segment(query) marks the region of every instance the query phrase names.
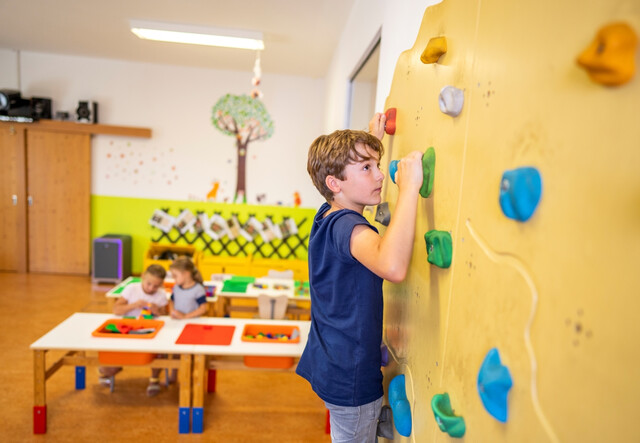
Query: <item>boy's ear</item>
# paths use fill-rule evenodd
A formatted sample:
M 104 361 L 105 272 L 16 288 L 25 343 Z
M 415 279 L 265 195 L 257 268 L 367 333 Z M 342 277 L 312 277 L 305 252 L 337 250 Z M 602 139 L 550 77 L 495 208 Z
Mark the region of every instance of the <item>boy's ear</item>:
M 330 190 L 335 194 L 339 193 L 340 191 L 340 180 L 335 177 L 331 175 L 328 175 L 325 179 L 325 183 L 329 189 Z

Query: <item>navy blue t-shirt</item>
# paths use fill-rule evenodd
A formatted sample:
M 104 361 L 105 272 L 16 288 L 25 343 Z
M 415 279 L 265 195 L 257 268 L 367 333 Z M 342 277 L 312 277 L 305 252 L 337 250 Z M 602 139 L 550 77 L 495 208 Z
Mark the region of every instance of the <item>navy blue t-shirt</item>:
M 307 343 L 298 365 L 296 372 L 310 382 L 313 389 L 323 401 L 342 406 L 360 406 L 376 400 L 383 395 L 380 348 L 382 335 L 383 306 L 382 279 L 370 271 L 352 256 L 350 250 L 350 238 L 355 225 L 365 225 L 378 232 L 362 215 L 354 211 L 343 209 L 322 217 L 331 207 L 325 202 L 316 214 L 311 231 L 309 245 L 309 257 L 311 312 L 311 327 Z

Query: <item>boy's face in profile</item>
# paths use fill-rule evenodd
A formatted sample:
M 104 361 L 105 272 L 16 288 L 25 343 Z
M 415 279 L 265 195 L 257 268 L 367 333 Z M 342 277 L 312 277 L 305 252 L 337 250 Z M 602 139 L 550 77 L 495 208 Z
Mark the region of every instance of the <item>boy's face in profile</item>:
M 378 153 L 373 150 L 368 146 L 358 142 L 355 149 L 362 158 L 355 163 L 350 163 L 345 166 L 344 173 L 345 180 L 340 181 L 341 194 L 350 202 L 358 206 L 376 205 L 381 202 L 381 194 L 384 175 L 379 168 L 379 160 Z
M 158 291 L 158 290 L 163 284 L 163 280 L 158 277 L 148 273 L 144 273 L 142 276 L 141 284 L 143 291 L 147 294 L 153 294 Z

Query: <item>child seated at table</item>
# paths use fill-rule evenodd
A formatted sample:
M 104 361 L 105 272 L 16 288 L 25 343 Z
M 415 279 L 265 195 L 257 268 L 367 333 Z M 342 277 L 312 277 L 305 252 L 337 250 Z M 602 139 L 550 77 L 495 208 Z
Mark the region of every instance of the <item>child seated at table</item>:
M 153 264 L 146 269 L 142 275 L 141 282 L 127 285 L 124 289 L 121 296 L 114 304 L 113 311 L 116 315 L 131 316 L 136 318 L 140 316 L 143 308 L 148 309 L 154 315 L 166 315 L 168 302 L 166 292 L 164 291 L 163 284 L 166 273 L 165 269 L 159 265 Z M 120 367 L 99 367 L 100 378 L 99 379 L 100 384 L 107 387 L 112 387 L 114 382 L 114 376 L 123 369 Z M 152 368 L 148 387 L 146 392 L 148 396 L 154 396 L 158 394 L 160 390 L 159 377 L 161 368 Z
M 175 283 L 169 304 L 169 312 L 172 318 L 181 319 L 186 319 L 198 317 L 207 312 L 206 297 L 206 291 L 203 285 L 203 280 L 200 273 L 189 257 L 181 257 L 172 262 L 169 268 L 174 279 Z

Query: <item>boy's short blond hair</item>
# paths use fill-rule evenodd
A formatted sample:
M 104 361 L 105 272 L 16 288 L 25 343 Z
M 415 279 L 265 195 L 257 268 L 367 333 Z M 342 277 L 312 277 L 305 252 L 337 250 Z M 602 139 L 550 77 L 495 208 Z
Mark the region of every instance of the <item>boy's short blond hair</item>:
M 345 179 L 343 175 L 345 167 L 350 163 L 368 160 L 371 157 L 364 157 L 356 150 L 356 144 L 361 143 L 377 153 L 380 160 L 384 152 L 384 148 L 380 140 L 367 132 L 350 130 L 338 130 L 328 135 L 323 135 L 314 140 L 309 149 L 307 169 L 315 186 L 328 202 L 332 201 L 334 197 L 333 193 L 327 186 L 325 181 L 327 176 L 333 176 L 341 180 Z
M 166 276 L 166 270 L 161 266 L 157 264 L 150 264 L 144 272 L 144 274 L 148 274 L 156 277 L 162 280 L 164 280 Z

